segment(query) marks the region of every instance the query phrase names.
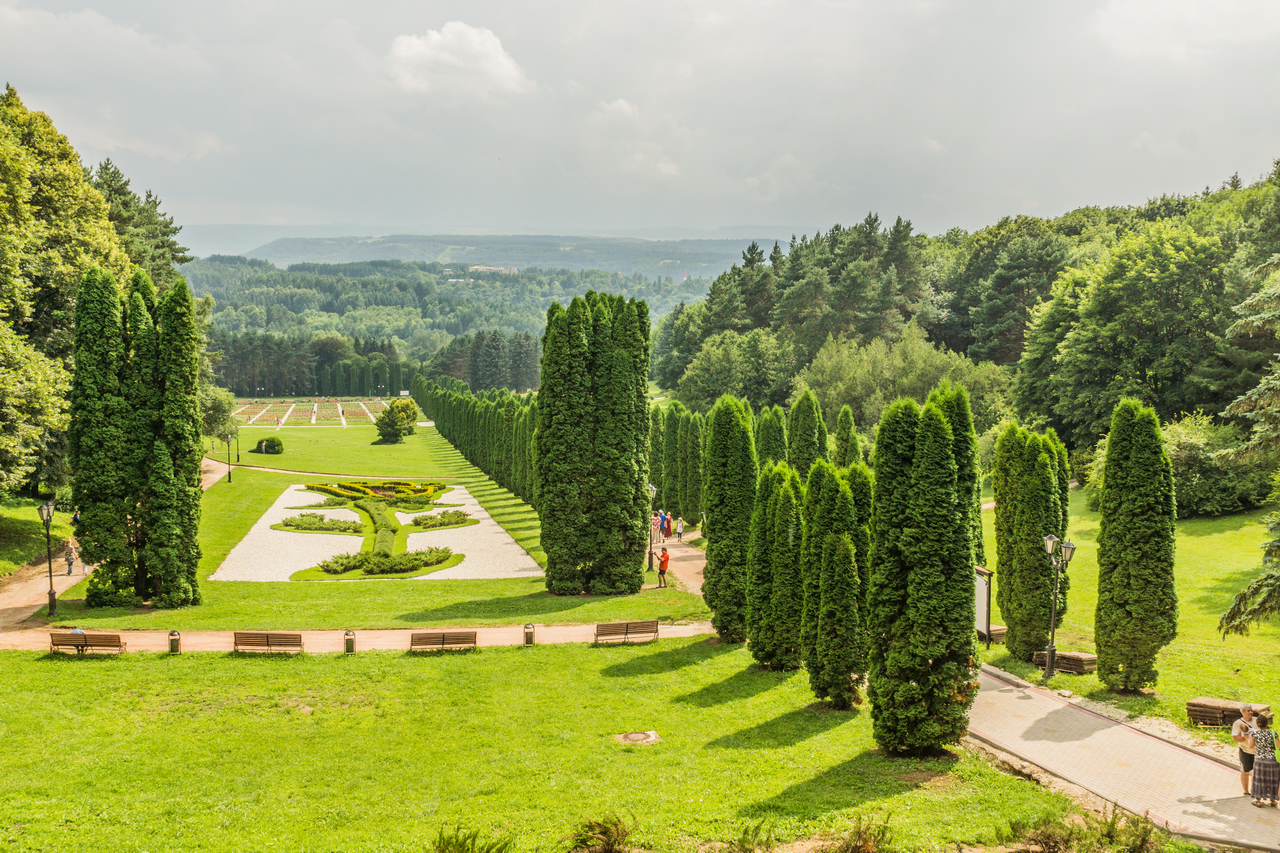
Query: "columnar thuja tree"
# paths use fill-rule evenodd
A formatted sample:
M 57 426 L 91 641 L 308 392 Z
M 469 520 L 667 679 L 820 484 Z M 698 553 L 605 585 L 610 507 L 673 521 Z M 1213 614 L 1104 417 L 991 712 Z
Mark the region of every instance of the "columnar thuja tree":
M 682 417 L 688 417 L 688 412 L 682 404 L 676 402 L 665 412 L 662 453 L 664 496 L 662 505 L 670 516 L 683 516 L 685 512 L 682 503 L 682 482 L 681 457 L 679 443 L 679 434 Z
M 572 301 L 567 311 L 554 303 L 549 311 L 544 345 L 535 437 L 537 507 L 542 521 L 542 543 L 548 558 L 546 578 L 548 589 L 557 594 L 574 594 L 586 589 L 600 595 L 638 591 L 642 583 L 648 503 L 648 413 L 644 397 L 648 357 L 648 310 L 644 302 L 591 292 Z
M 725 394 L 717 402 L 709 416 L 704 460 L 703 505 L 706 518 L 707 560 L 704 572 L 703 596 L 713 614 L 711 623 L 725 642 L 741 642 L 746 638 L 747 618 L 746 566 L 752 514 L 754 510 L 757 464 L 750 416 L 738 398 Z
M 956 742 L 966 732 L 968 708 L 975 694 L 974 580 L 970 526 L 961 507 L 953 430 L 940 406 L 931 402 L 921 411 L 912 400 L 901 400 L 886 409 L 877 436 L 870 581 L 867 612 L 871 645 L 870 689 L 875 739 L 888 752 L 917 752 Z
M 828 460 L 827 439 L 827 430 L 823 421 L 818 400 L 811 390 L 806 390 L 797 400 L 790 411 L 786 429 L 788 460 L 792 467 L 803 477 L 807 477 L 814 462 L 819 459 Z
M 698 523 L 701 506 L 701 417 L 685 412 L 681 418 L 678 441 L 681 464 L 680 504 L 687 525 L 694 525 Z
M 785 464 L 774 464 L 761 470 L 757 483 L 753 513 L 751 519 L 747 564 L 747 638 L 753 659 L 764 665 L 772 664 L 775 654 L 773 632 L 775 624 L 772 607 L 773 585 L 773 558 L 774 516 L 779 493 L 789 471 Z
M 804 489 L 797 474 L 787 466 L 787 475 L 777 491 L 773 513 L 773 531 L 771 539 L 771 585 L 772 649 L 771 668 L 781 671 L 797 669 L 801 664 L 801 633 L 804 611 L 804 582 L 800 556 L 803 534 L 800 497 Z
M 648 460 L 649 484 L 653 485 L 657 490 L 653 497 L 654 508 L 661 508 L 665 497 L 663 479 L 663 453 L 665 434 L 665 417 L 662 409 L 655 405 L 649 411 L 648 452 Z
M 785 416 L 780 406 L 762 409 L 758 419 L 756 439 L 757 455 L 763 465 L 767 461 L 778 462 L 787 461 L 787 437 Z
M 857 461 L 862 461 L 858 446 L 858 439 L 851 407 L 847 404 L 841 407 L 838 417 L 835 438 L 835 453 L 832 461 L 839 468 L 844 468 Z
M 953 453 L 957 466 L 957 478 L 958 510 L 965 515 L 965 523 L 970 527 L 970 542 L 972 549 L 972 565 L 986 565 L 981 516 L 981 482 L 978 461 L 978 444 L 967 390 L 962 386 L 945 380 L 930 393 L 929 400 L 939 406 L 952 429 L 953 437 Z M 1065 447 L 1062 455 L 1065 462 Z
M 821 595 L 821 562 L 824 532 L 821 525 L 828 516 L 838 485 L 835 469 L 824 460 L 813 464 L 805 483 L 803 504 L 801 509 L 803 537 L 801 547 L 801 571 L 803 579 L 804 605 L 801 633 L 801 656 L 809 674 L 811 685 L 817 692 L 820 684 L 820 664 L 817 652 L 817 633 Z
M 812 619 L 812 655 L 806 662 L 813 691 L 819 699 L 831 697 L 837 708 L 845 709 L 861 701 L 857 686 L 866 671 L 866 642 L 860 598 L 860 586 L 854 540 L 867 538 L 866 530 L 857 525 L 858 515 L 849 485 L 829 463 L 819 461 L 814 467 L 829 466 L 831 473 L 826 479 L 825 495 L 814 516 L 810 536 L 812 568 L 818 574 L 817 583 L 807 589 L 805 619 Z M 846 564 L 844 546 L 849 548 Z
M 1157 652 L 1176 637 L 1178 605 L 1174 581 L 1174 562 L 1176 509 L 1172 473 L 1155 411 L 1130 398 L 1118 403 L 1112 417 L 1104 466 L 1104 481 L 1100 501 L 1100 528 L 1098 536 L 1098 596 L 1095 623 L 1099 676 L 1112 690 L 1134 690 L 1155 683 L 1159 674 L 1155 666 Z
M 129 284 L 128 315 L 122 318 L 119 286 L 104 272 L 92 269 L 81 282 L 75 341 L 76 374 L 71 397 L 72 421 L 69 437 L 76 503 L 82 513 L 79 535 L 85 560 L 99 566 L 90 579 L 86 600 L 90 606 L 121 604 L 148 599 L 165 607 L 200 603 L 196 571 L 200 557 L 198 534 L 200 518 L 200 424 L 197 388 L 198 340 L 190 294 L 182 280 L 156 304 L 154 288 L 145 273 L 137 272 Z

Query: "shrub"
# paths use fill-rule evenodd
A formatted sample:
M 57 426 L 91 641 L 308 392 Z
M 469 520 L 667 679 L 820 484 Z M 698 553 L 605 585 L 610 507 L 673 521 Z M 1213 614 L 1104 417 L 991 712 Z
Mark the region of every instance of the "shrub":
M 461 524 L 469 518 L 469 514 L 460 510 L 447 510 L 435 515 L 421 515 L 414 518 L 413 522 L 414 526 L 430 529 Z
M 892 831 L 887 821 L 876 821 L 859 814 L 855 816 L 854 822 L 849 830 L 821 848 L 821 853 L 885 853 L 892 850 Z
M 283 453 L 283 443 L 279 437 L 272 436 L 259 441 L 255 448 L 250 451 L 251 452 L 270 454 L 279 454 Z
M 626 853 L 630 849 L 625 843 L 633 830 L 618 814 L 611 813 L 598 820 L 588 819 L 582 821 L 568 839 L 572 850 L 582 850 L 594 853 Z
M 438 547 L 391 556 L 374 552 L 366 552 L 338 555 L 322 563 L 318 568 L 327 574 L 340 575 L 359 570 L 366 576 L 372 576 L 394 574 L 406 574 L 446 562 L 454 555 L 450 548 Z
M 396 535 L 396 531 L 385 528 L 376 530 L 374 545 L 373 549 L 374 553 L 389 557 L 393 553 Z
M 375 425 L 380 437 L 380 443 L 386 444 L 401 443 L 406 435 L 414 434 L 417 411 L 416 405 L 411 399 L 403 398 L 395 401 L 376 418 Z
M 448 832 L 442 827 L 429 846 L 430 853 L 509 853 L 513 845 L 513 839 L 506 835 L 490 840 L 479 840 L 479 830 L 465 831 L 460 825 Z
M 359 522 L 335 519 L 330 519 L 319 513 L 307 512 L 294 517 L 284 519 L 281 523 L 284 527 L 296 530 L 307 531 L 332 531 L 357 533 L 361 531 L 363 525 Z

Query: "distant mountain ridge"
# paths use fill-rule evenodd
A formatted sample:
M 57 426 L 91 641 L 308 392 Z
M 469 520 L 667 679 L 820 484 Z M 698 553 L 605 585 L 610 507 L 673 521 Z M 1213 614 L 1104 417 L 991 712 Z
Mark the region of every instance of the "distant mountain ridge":
M 648 240 L 637 238 L 545 236 L 439 235 L 390 235 L 378 237 L 336 237 L 280 238 L 242 254 L 247 257 L 268 260 L 280 267 L 305 262 L 337 264 L 377 260 L 421 261 L 463 265 L 480 264 L 504 267 L 582 270 L 597 269 L 629 275 L 638 273 L 650 279 L 669 275 L 678 280 L 684 276 L 713 278 L 739 261 L 752 239 L 708 239 Z M 755 238 L 767 254 L 776 238 Z

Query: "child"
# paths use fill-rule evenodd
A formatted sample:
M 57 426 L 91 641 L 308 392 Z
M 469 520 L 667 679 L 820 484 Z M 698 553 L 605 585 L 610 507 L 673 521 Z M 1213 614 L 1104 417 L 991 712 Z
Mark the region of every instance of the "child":
M 668 565 L 670 557 L 666 547 L 662 547 L 659 558 L 658 579 L 658 587 L 663 588 L 667 587 L 666 577 L 668 569 Z
M 682 541 L 682 535 L 684 531 L 684 521 L 682 516 L 677 518 L 676 525 L 676 533 L 678 541 Z

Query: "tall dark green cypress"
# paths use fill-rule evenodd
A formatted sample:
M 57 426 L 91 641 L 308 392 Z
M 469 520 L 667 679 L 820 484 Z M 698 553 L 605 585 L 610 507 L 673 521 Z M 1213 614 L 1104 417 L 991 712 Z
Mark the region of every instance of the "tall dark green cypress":
M 149 482 L 155 442 L 160 433 L 163 399 L 158 373 L 158 343 L 152 317 L 146 306 L 146 298 L 141 291 L 151 288 L 151 281 L 139 270 L 134 279 L 126 327 L 128 341 L 125 348 L 127 359 L 123 372 L 122 385 L 129 412 L 129 423 L 121 453 L 121 463 L 127 483 L 127 492 L 136 502 L 129 508 L 130 522 L 130 544 L 135 554 L 134 590 L 140 600 L 150 598 L 145 547 L 151 522 L 151 510 L 149 504 Z
M 821 624 L 819 633 L 818 654 L 821 661 L 825 690 L 836 710 L 846 710 L 862 703 L 859 687 L 866 665 L 866 635 L 862 611 L 862 597 L 856 560 L 856 546 L 848 536 L 829 536 L 824 549 L 824 571 Z
M 693 414 L 688 422 L 688 442 L 686 448 L 686 480 L 683 500 L 689 513 L 686 517 L 686 525 L 701 525 L 703 465 L 703 452 L 705 424 L 702 414 Z
M 978 459 L 978 444 L 967 390 L 961 385 L 944 380 L 929 396 L 929 402 L 935 402 L 941 409 L 952 431 L 954 443 L 953 452 L 957 467 L 958 510 L 964 515 L 969 530 L 972 550 L 971 565 L 986 565 L 981 514 L 981 482 Z
M 155 587 L 153 591 L 166 606 L 181 606 L 197 604 L 201 601 L 198 579 L 198 567 L 201 555 L 198 534 L 201 515 L 201 466 L 202 454 L 198 384 L 200 336 L 196 326 L 194 308 L 185 280 L 180 280 L 160 301 L 159 368 L 164 384 L 161 436 L 171 455 L 178 523 L 181 534 L 178 551 L 182 572 L 175 580 Z
M 1099 678 L 1113 690 L 1133 691 L 1157 682 L 1156 656 L 1161 648 L 1176 638 L 1178 613 L 1174 574 L 1176 508 L 1171 468 L 1155 411 L 1130 398 L 1118 403 L 1113 413 L 1104 466 L 1104 481 L 1100 501 L 1100 528 L 1098 536 L 1098 593 L 1095 626 Z
M 900 399 L 884 410 L 876 435 L 874 456 L 875 466 L 871 535 L 871 565 L 866 614 L 870 652 L 868 694 L 872 706 L 873 734 L 879 744 L 896 750 L 904 735 L 902 729 L 908 724 L 901 708 L 904 700 L 921 698 L 911 688 L 905 667 L 909 662 L 902 647 L 911 640 L 904 634 L 911 566 L 907 552 L 911 543 L 904 538 L 904 522 L 911 508 L 912 482 L 916 437 L 921 417 L 918 405 L 911 399 Z
M 790 411 L 786 429 L 789 463 L 802 477 L 807 477 L 815 460 L 828 460 L 827 439 L 827 432 L 818 401 L 812 390 L 806 390 L 795 403 Z
M 652 498 L 653 509 L 664 508 L 665 492 L 662 477 L 664 469 L 663 460 L 663 452 L 665 433 L 665 418 L 663 410 L 655 404 L 649 411 L 648 457 L 649 483 L 657 489 Z
M 180 606 L 190 602 L 189 584 L 182 553 L 182 532 L 180 524 L 179 489 L 174 477 L 174 467 L 168 448 L 163 441 L 155 440 L 153 444 L 153 466 L 148 490 L 149 496 L 150 522 L 149 534 L 140 557 L 149 570 L 151 583 L 160 590 L 159 601 L 164 606 Z
M 753 512 L 751 520 L 749 548 L 747 562 L 747 637 L 751 654 L 757 662 L 767 666 L 772 663 L 776 653 L 773 637 L 775 621 L 772 609 L 773 581 L 772 574 L 773 566 L 772 557 L 774 529 L 774 516 L 780 488 L 787 475 L 787 469 L 776 464 L 762 469 L 758 478 Z
M 1025 446 L 1030 434 L 1015 423 L 1009 422 L 1002 431 L 995 442 L 992 479 L 995 503 L 996 566 L 995 571 L 997 606 L 1003 619 L 1008 622 L 1010 607 L 1009 594 L 1013 587 L 1011 574 L 1016 544 L 1015 533 L 1015 519 L 1019 501 L 1018 490 Z
M 785 417 L 780 406 L 762 409 L 759 419 L 757 439 L 757 454 L 762 463 L 769 460 L 776 462 L 787 461 L 787 438 Z
M 852 538 L 855 549 L 855 561 L 859 574 L 859 587 L 862 598 L 864 631 L 866 626 L 865 600 L 870 583 L 870 529 L 872 513 L 873 480 L 870 469 L 863 462 L 858 461 L 846 469 L 843 476 L 850 489 L 854 502 L 856 514 L 856 525 L 868 533 Z
M 865 636 L 854 646 L 846 647 L 846 636 L 851 630 L 845 624 L 844 619 L 855 619 L 858 633 L 863 633 L 861 617 L 857 610 L 849 611 L 852 600 L 844 592 L 856 592 L 856 586 L 850 591 L 836 591 L 834 600 L 829 603 L 828 598 L 837 583 L 843 582 L 836 576 L 845 569 L 836 565 L 837 545 L 840 540 L 849 540 L 850 548 L 855 535 L 857 514 L 850 489 L 831 465 L 825 492 L 825 499 L 819 506 L 813 520 L 814 535 L 810 537 L 812 548 L 811 558 L 817 561 L 816 572 L 818 577 L 814 596 L 806 598 L 806 615 L 813 613 L 815 617 L 812 631 L 813 653 L 811 660 L 806 662 L 810 678 L 811 688 L 819 699 L 831 697 L 834 683 L 852 676 L 853 670 L 832 670 L 828 668 L 828 654 L 838 652 L 838 665 L 854 666 L 859 662 L 855 656 L 865 647 Z M 851 553 L 849 569 L 855 573 L 857 569 Z M 842 694 L 841 703 L 854 694 Z
M 832 462 L 839 468 L 845 468 L 857 461 L 861 461 L 861 454 L 858 448 L 858 439 L 851 407 L 846 404 L 840 409 L 835 436 L 835 454 Z
M 679 447 L 679 430 L 681 418 L 689 414 L 684 406 L 676 402 L 666 411 L 664 419 L 662 459 L 663 463 L 664 502 L 661 506 L 673 517 L 683 516 L 684 512 L 681 502 L 681 457 Z
M 803 526 L 803 539 L 801 549 L 801 569 L 803 577 L 804 603 L 801 633 L 801 652 L 803 662 L 808 671 L 811 684 L 816 693 L 821 688 L 821 666 L 817 651 L 818 629 L 820 619 L 822 550 L 828 530 L 826 526 L 832 518 L 831 509 L 838 491 L 838 480 L 834 468 L 827 461 L 819 460 L 812 465 L 805 487 L 802 512 Z
M 803 488 L 797 473 L 786 466 L 787 473 L 777 492 L 773 518 L 774 526 L 771 549 L 772 569 L 771 609 L 773 622 L 772 639 L 774 652 L 771 665 L 777 671 L 794 670 L 801 665 L 801 633 L 804 611 L 804 578 L 801 567 L 801 547 L 803 540 L 803 525 L 799 495 Z
M 134 563 L 128 539 L 126 475 L 119 458 L 129 421 L 128 406 L 119 380 L 124 346 L 119 288 L 107 273 L 94 267 L 84 275 L 78 291 L 74 340 L 75 368 L 70 396 L 69 459 L 73 473 L 73 499 L 82 514 L 78 533 L 83 561 L 99 566 L 89 579 L 86 601 L 90 607 L 130 602 L 134 599 Z
M 751 518 L 754 507 L 757 466 L 751 419 L 739 399 L 725 394 L 717 402 L 710 413 L 704 467 L 703 501 L 706 517 L 707 559 L 704 571 L 703 597 L 713 613 L 712 624 L 723 641 L 737 643 L 746 639 L 746 561 Z
M 1030 435 L 1024 447 L 1023 467 L 1019 477 L 1017 510 L 1015 516 L 1013 560 L 1009 577 L 1010 584 L 1005 645 L 1011 656 L 1030 662 L 1034 653 L 1047 647 L 1050 630 L 1050 612 L 1053 589 L 1052 566 L 1043 543 L 1045 535 L 1058 533 L 1060 518 L 1055 456 L 1049 443 L 1042 436 Z

